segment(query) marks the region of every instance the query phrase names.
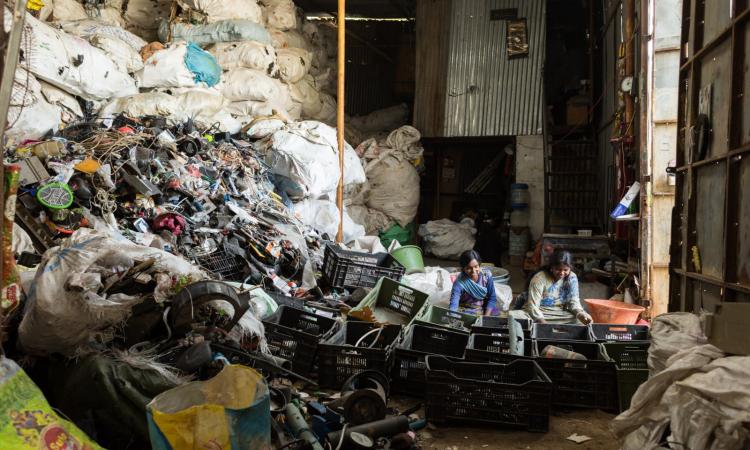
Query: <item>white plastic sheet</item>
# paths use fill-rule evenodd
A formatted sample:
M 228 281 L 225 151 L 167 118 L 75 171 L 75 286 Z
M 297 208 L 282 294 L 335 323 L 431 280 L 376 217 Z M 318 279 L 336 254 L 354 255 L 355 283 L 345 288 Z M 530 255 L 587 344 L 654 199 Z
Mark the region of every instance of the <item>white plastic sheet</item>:
M 424 273 L 415 273 L 404 276 L 401 282 L 405 284 L 429 295 L 428 302 L 433 305 L 445 308 L 449 308 L 450 304 L 450 296 L 453 284 L 448 271 L 439 267 L 425 267 Z
M 192 277 L 196 281 L 204 277 L 203 273 L 183 259 L 157 249 L 137 245 L 127 241 L 120 241 L 90 229 L 82 228 L 77 231 L 60 246 L 48 250 L 43 257 L 27 299 L 25 313 L 19 328 L 19 343 L 28 354 L 47 355 L 53 353 L 72 355 L 79 347 L 84 346 L 101 331 L 124 320 L 128 315 L 132 306 L 141 300 L 137 297 L 117 294 L 106 297 L 96 293 L 103 283 L 101 275 L 115 269 L 127 270 L 137 262 L 154 257 L 156 270 L 170 275 L 158 283 L 154 294 L 157 301 L 164 301 L 172 288 L 171 275 Z
M 307 199 L 294 204 L 293 210 L 296 216 L 306 225 L 311 227 L 321 234 L 327 234 L 332 239 L 337 235 L 339 223 L 339 209 L 333 201 L 327 200 Z M 365 232 L 364 227 L 353 222 L 345 210 L 343 216 L 343 239 L 345 243 L 348 243 L 365 236 Z

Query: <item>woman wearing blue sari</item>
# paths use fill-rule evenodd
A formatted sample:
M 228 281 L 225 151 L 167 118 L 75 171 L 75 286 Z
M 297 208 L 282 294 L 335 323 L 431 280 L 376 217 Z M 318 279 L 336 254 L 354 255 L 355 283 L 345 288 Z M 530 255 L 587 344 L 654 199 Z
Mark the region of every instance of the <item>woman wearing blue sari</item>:
M 496 294 L 492 276 L 490 272 L 482 269 L 480 256 L 475 250 L 469 250 L 462 254 L 459 261 L 462 271 L 453 284 L 450 302 L 450 309 L 470 314 L 483 315 L 497 315 L 496 304 Z

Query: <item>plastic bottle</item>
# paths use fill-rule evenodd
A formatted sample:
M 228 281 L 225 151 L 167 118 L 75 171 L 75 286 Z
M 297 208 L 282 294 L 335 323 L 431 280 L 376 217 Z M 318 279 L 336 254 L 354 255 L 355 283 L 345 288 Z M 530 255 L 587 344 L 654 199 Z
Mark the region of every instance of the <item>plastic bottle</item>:
M 620 201 L 610 214 L 611 218 L 615 219 L 621 215 L 625 214 L 632 202 L 637 196 L 640 190 L 640 182 L 635 181 L 625 195 Z
M 544 358 L 559 359 L 586 360 L 587 358 L 581 354 L 573 351 L 567 350 L 563 348 L 551 345 L 547 345 L 541 352 L 540 356 Z

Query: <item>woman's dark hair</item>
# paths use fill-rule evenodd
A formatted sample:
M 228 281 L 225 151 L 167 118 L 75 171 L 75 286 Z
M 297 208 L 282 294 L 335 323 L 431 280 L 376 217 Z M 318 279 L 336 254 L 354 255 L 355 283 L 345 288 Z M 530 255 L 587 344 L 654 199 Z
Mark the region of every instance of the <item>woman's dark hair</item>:
M 573 268 L 573 258 L 570 252 L 560 249 L 556 249 L 550 257 L 549 260 L 549 264 L 547 267 L 547 271 L 551 273 L 552 268 L 558 267 L 562 265 L 566 266 L 572 270 Z M 566 277 L 563 281 L 562 289 L 569 292 L 570 284 L 569 277 Z
M 481 264 L 481 258 L 478 252 L 474 250 L 467 250 L 460 255 L 459 262 L 461 269 L 465 269 L 469 264 L 472 260 L 476 260 L 478 264 L 482 265 Z
M 573 267 L 572 256 L 570 252 L 560 249 L 556 249 L 550 257 L 549 262 L 548 268 L 550 269 L 562 265 L 564 265 L 572 269 Z

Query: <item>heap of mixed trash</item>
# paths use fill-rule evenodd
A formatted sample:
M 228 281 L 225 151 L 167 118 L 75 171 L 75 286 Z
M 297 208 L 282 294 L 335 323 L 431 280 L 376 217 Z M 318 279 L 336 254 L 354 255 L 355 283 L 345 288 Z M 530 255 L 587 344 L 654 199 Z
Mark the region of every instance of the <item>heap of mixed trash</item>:
M 547 328 L 509 317 L 477 317 L 446 309 L 456 271 L 423 266 L 419 249 L 405 244 L 413 240 L 423 162 L 419 131 L 405 124 L 409 112 L 404 104 L 347 120 L 345 147 L 339 148 L 334 127 L 336 100 L 333 96 L 336 48 L 331 26 L 307 21 L 290 0 L 150 0 L 110 1 L 28 1 L 4 145 L 5 176 L 2 314 L 4 358 L 0 359 L 0 397 L 7 416 L 0 424 L 0 440 L 24 448 L 314 448 L 419 448 L 415 432 L 426 425 L 419 400 L 394 408 L 391 392 L 424 400 L 424 416 L 433 423 L 481 422 L 547 432 L 551 408 L 580 407 L 627 411 L 635 386 L 647 379 L 646 355 L 659 353 L 663 374 L 649 385 L 673 394 L 678 346 L 650 345 L 646 326 L 632 325 L 617 333 L 639 341 L 605 347 L 592 326 L 571 325 L 565 342 L 550 341 Z M 633 411 L 660 408 L 652 424 L 625 412 L 615 424 L 617 433 L 638 446 L 661 436 L 669 423 L 687 422 L 645 390 L 633 397 Z M 449 258 L 473 247 L 475 230 L 470 223 L 437 222 L 426 223 L 420 233 L 433 254 Z M 506 312 L 512 299 L 507 270 L 493 269 L 499 303 Z M 602 350 L 628 344 L 638 365 L 622 368 Z M 705 343 L 679 316 L 673 326 L 686 335 L 686 347 Z M 540 355 L 549 345 L 585 360 L 586 364 Z M 343 224 L 336 201 L 342 151 L 344 162 Z M 740 440 L 739 429 L 723 412 L 715 425 Z M 702 347 L 710 361 L 727 360 L 712 348 Z M 620 375 L 630 384 L 626 394 L 618 392 Z M 341 224 L 343 245 L 333 244 Z M 692 434 L 687 423 L 674 435 Z M 671 332 L 669 317 L 658 331 Z

